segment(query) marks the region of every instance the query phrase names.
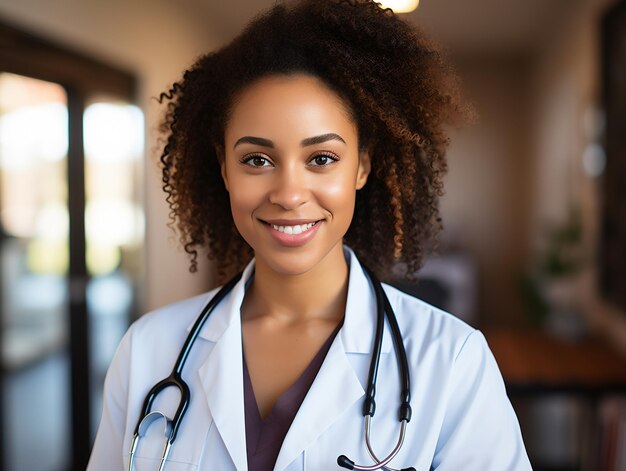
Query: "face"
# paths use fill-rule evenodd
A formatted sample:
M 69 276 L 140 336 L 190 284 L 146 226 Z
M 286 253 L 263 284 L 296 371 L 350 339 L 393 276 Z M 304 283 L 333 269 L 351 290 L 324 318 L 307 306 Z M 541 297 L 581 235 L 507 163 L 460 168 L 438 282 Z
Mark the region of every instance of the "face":
M 257 261 L 282 274 L 304 274 L 331 256 L 341 255 L 342 240 L 351 222 L 354 210 L 356 191 L 365 185 L 370 167 L 368 154 L 358 152 L 358 130 L 341 98 L 317 78 L 303 74 L 271 76 L 259 79 L 241 92 L 234 104 L 225 131 L 222 175 L 229 194 L 234 222 L 241 235 L 254 250 Z

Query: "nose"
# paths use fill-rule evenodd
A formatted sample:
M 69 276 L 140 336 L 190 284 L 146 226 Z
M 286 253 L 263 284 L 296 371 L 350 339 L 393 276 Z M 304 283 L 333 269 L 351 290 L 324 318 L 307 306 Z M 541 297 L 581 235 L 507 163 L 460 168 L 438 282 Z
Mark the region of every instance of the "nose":
M 295 209 L 308 201 L 310 193 L 304 169 L 300 169 L 297 165 L 280 166 L 275 173 L 272 188 L 269 195 L 269 201 L 273 204 L 279 205 L 286 210 L 291 210 Z

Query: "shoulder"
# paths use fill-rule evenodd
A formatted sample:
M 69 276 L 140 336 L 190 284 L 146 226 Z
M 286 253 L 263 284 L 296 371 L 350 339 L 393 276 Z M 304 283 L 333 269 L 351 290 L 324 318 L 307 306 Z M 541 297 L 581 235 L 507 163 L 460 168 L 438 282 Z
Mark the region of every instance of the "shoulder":
M 217 289 L 178 301 L 146 313 L 132 323 L 121 340 L 107 373 L 110 385 L 125 389 L 132 380 L 129 374 L 131 370 L 140 371 L 139 377 L 154 372 L 158 376 L 168 372 L 164 371 L 171 366 L 172 358 L 176 358 L 181 346 L 188 334 L 188 330 L 208 300 L 213 296 Z
M 194 321 L 202 309 L 212 297 L 219 289 L 219 287 L 212 290 L 192 297 L 177 301 L 167 305 L 148 312 L 133 322 L 129 330 L 132 331 L 133 336 L 155 336 L 159 336 L 164 334 L 169 336 L 179 331 L 186 332 L 188 328 Z
M 219 288 L 191 297 L 183 299 L 145 313 L 133 322 L 128 329 L 120 345 L 127 344 L 128 354 L 133 357 L 142 352 L 149 354 L 155 350 L 168 351 L 169 347 L 178 348 L 183 340 L 187 337 L 189 328 L 198 316 L 202 309 Z
M 387 284 L 382 283 L 390 303 L 393 308 L 404 337 L 427 339 L 432 342 L 444 343 L 456 349 L 461 348 L 470 336 L 478 331 L 459 318 L 422 300 L 404 292 Z
M 405 344 L 418 347 L 422 355 L 426 352 L 436 353 L 441 359 L 445 358 L 448 363 L 453 363 L 459 355 L 467 346 L 468 342 L 473 343 L 477 340 L 479 344 L 484 340 L 482 333 L 459 318 L 420 299 L 410 295 L 390 285 L 383 283 L 384 289 L 394 310 Z

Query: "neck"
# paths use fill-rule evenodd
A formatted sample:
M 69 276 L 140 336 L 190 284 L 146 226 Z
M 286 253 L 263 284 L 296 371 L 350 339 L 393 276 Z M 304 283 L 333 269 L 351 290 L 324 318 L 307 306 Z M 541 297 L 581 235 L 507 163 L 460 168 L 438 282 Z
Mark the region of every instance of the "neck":
M 255 273 L 253 282 L 247 291 L 242 308 L 243 318 L 265 317 L 284 324 L 292 324 L 314 320 L 330 320 L 337 321 L 344 316 L 348 284 L 348 267 L 343 254 L 342 244 L 338 243 L 315 267 L 305 273 L 295 275 L 278 273 L 270 268 L 263 260 L 257 259 L 255 263 Z

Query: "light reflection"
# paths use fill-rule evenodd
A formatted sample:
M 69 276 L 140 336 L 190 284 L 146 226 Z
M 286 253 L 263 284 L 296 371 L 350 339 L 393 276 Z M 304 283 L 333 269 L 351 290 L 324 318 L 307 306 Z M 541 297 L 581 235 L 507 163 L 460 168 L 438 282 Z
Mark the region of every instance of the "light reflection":
M 382 8 L 390 8 L 396 13 L 406 13 L 410 12 L 414 10 L 418 7 L 419 0 L 378 0 Z
M 118 246 L 105 243 L 103 244 L 88 242 L 86 248 L 86 262 L 89 273 L 93 275 L 105 275 L 114 271 L 119 267 L 121 260 L 121 252 Z
M 68 115 L 64 90 L 60 85 L 7 73 L 0 73 L 0 98 L 2 105 L 0 116 L 0 227 L 8 235 L 19 239 L 25 258 L 22 270 L 33 275 L 65 275 L 68 264 L 68 251 L 67 244 L 69 221 L 67 209 L 66 162 L 68 147 Z
M 51 201 L 43 204 L 39 212 L 35 228 L 36 235 L 40 238 L 52 241 L 64 241 L 68 238 L 69 216 L 66 206 L 57 201 Z
M 58 241 L 41 239 L 34 239 L 28 245 L 26 253 L 27 266 L 29 271 L 33 274 L 46 274 L 62 276 L 67 272 L 69 256 L 67 241 L 63 240 Z
M 141 209 L 130 202 L 121 200 L 113 200 L 95 199 L 87 203 L 86 210 L 86 227 L 87 239 L 91 242 L 103 244 L 120 245 L 139 243 L 137 229 L 134 224 L 138 213 L 141 213 Z
M 20 108 L 0 116 L 0 164 L 5 170 L 12 169 L 28 169 L 36 166 L 43 162 L 56 162 L 64 159 L 67 154 L 68 144 L 68 118 L 66 105 L 59 103 L 48 103 Z
M 606 155 L 602 146 L 596 143 L 591 143 L 584 150 L 582 158 L 583 168 L 586 174 L 592 177 L 600 177 L 604 171 L 606 164 Z
M 91 105 L 85 110 L 84 119 L 84 135 L 85 153 L 88 160 L 99 160 L 107 163 L 122 162 L 139 159 L 143 151 L 143 115 L 140 109 L 134 105 L 105 103 L 96 103 Z
M 143 114 L 138 107 L 124 103 L 96 102 L 86 108 L 84 117 L 85 174 L 86 196 L 85 221 L 87 245 L 86 261 L 89 273 L 93 275 L 105 275 L 119 269 L 125 254 L 140 250 L 143 237 L 143 211 L 138 202 L 138 181 L 137 176 L 140 172 L 141 158 L 143 151 Z

